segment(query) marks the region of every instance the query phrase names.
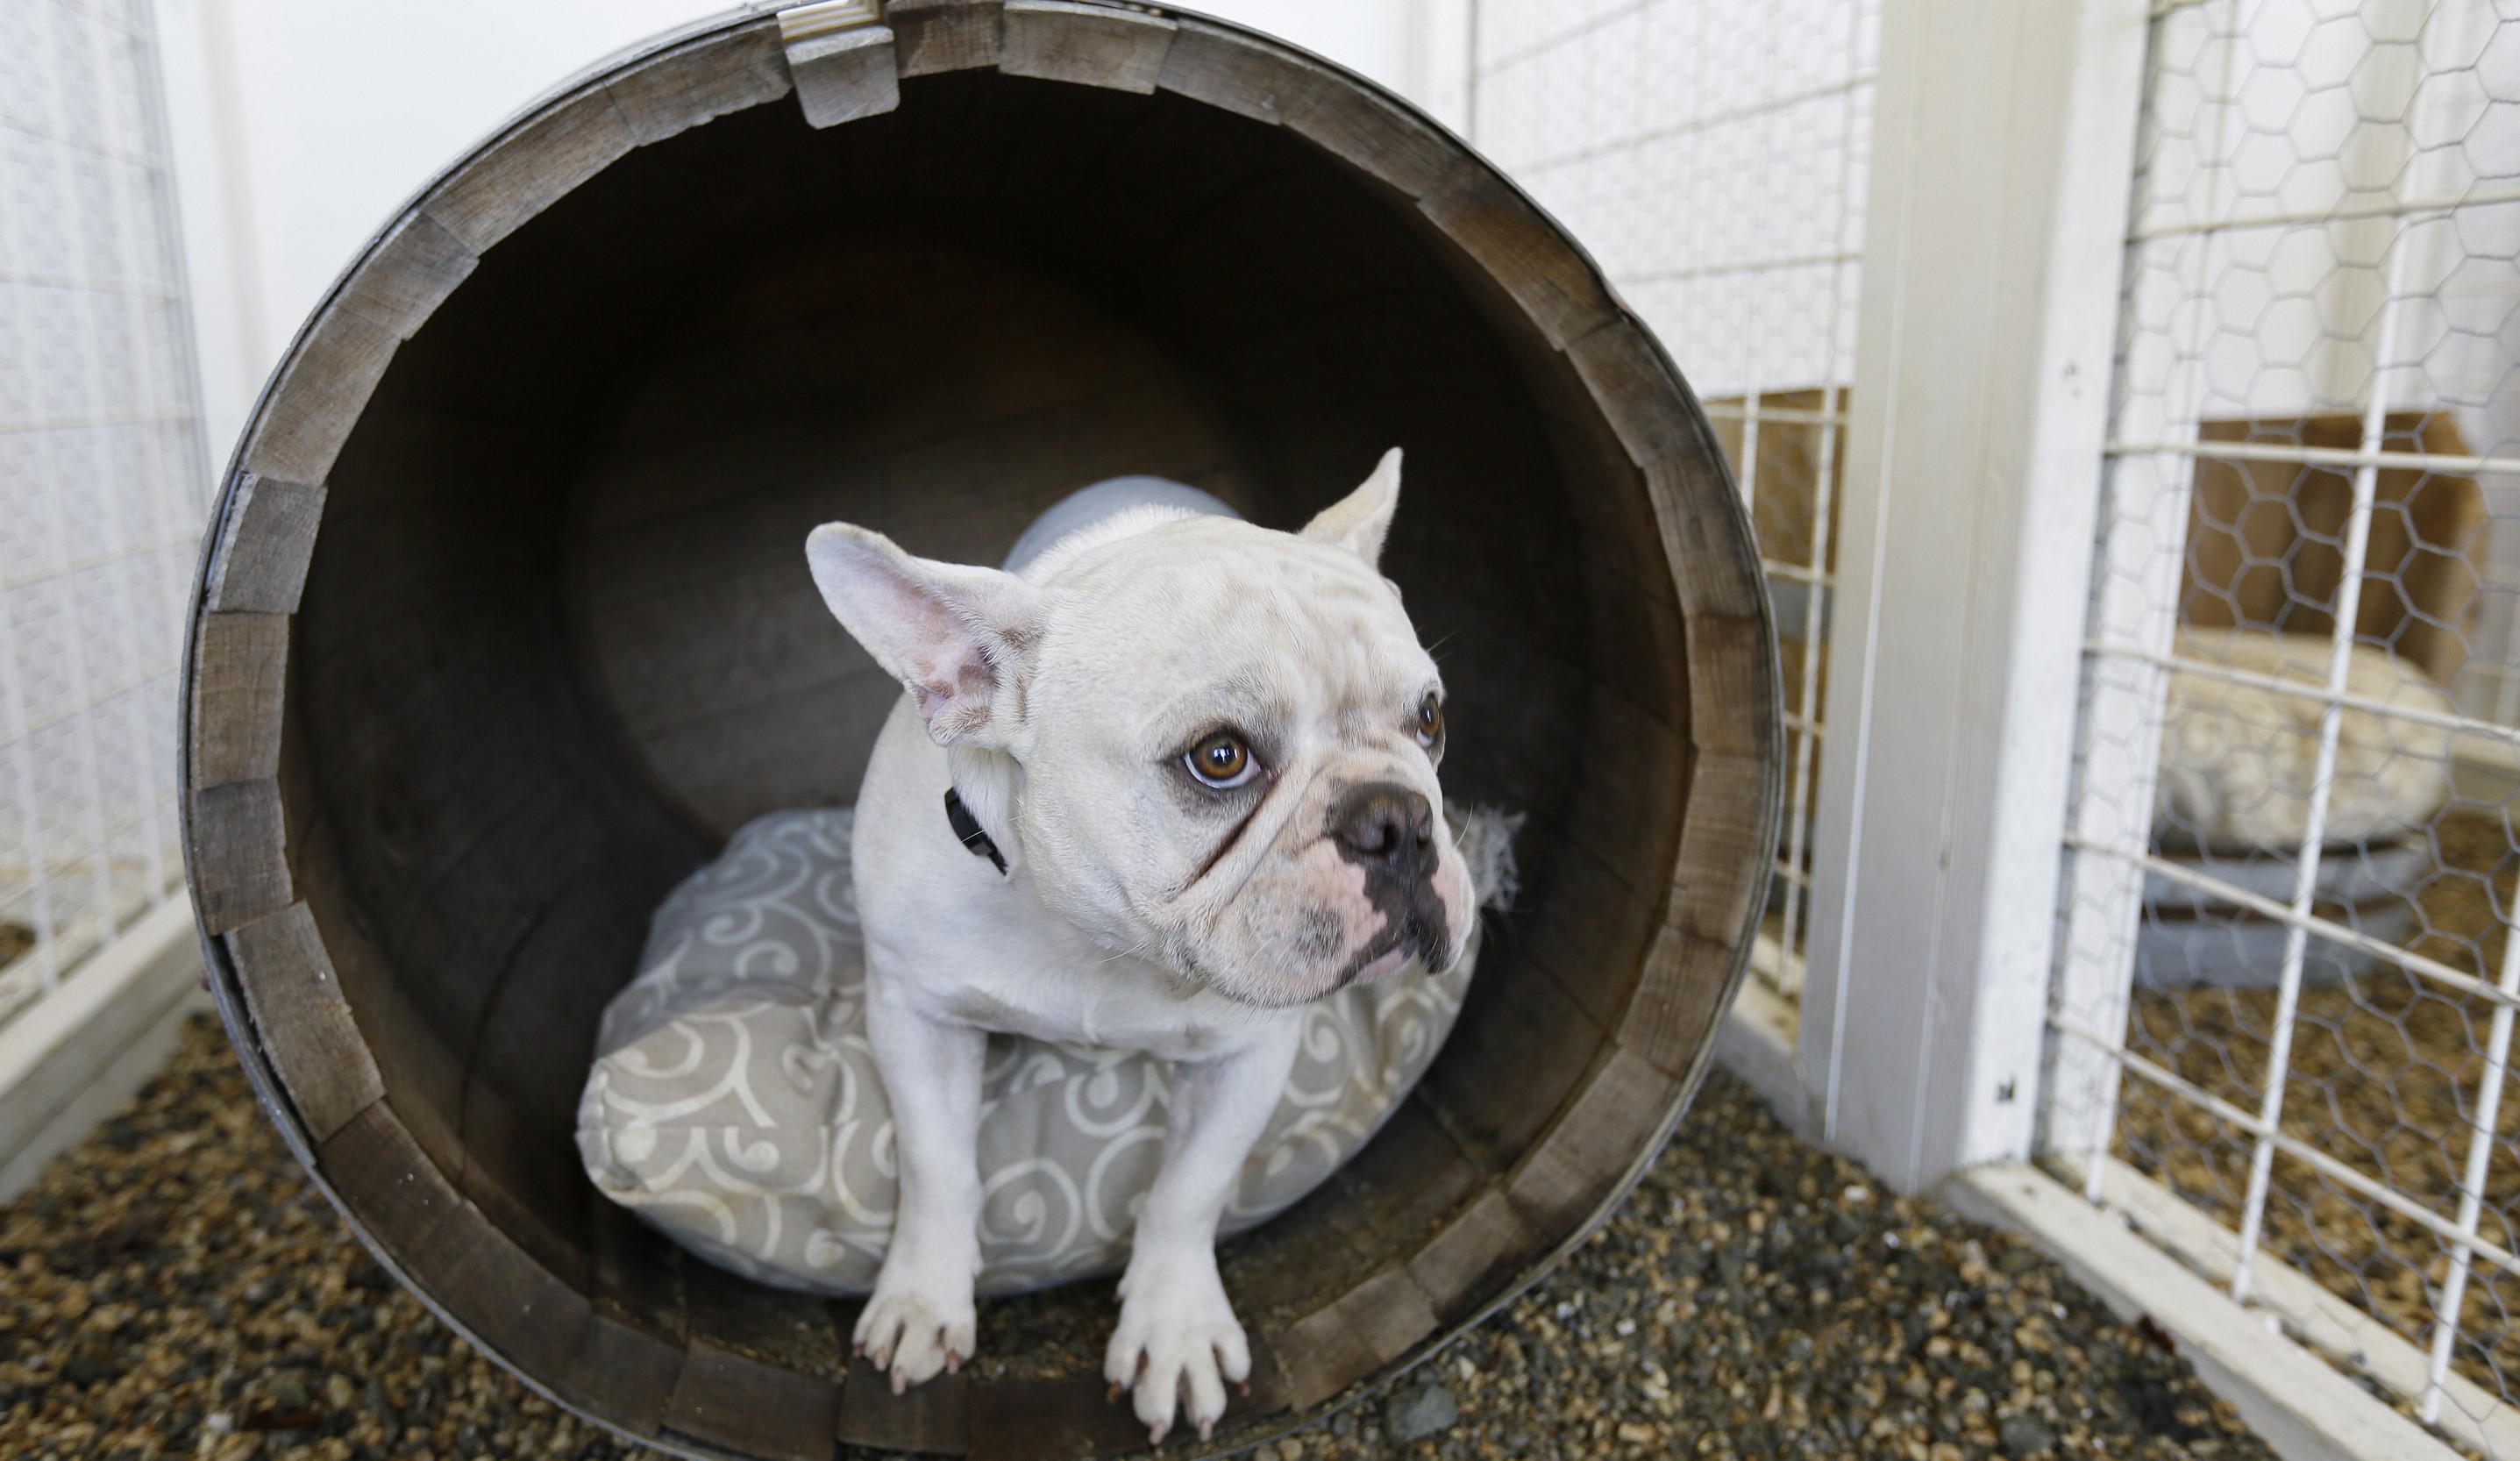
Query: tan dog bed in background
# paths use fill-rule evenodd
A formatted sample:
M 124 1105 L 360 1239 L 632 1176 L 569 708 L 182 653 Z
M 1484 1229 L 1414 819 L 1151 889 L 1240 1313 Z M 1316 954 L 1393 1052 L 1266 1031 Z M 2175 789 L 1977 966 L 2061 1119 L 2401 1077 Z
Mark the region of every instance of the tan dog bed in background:
M 2153 829 L 2156 856 L 2277 903 L 2290 902 L 2316 777 L 2323 701 L 2194 670 L 2174 670 L 2169 676 Z M 2451 795 L 2451 732 L 2441 726 L 2350 704 L 2342 708 L 2313 912 L 2390 943 L 2403 943 L 2414 933 L 2416 889 L 2436 863 L 2422 838 Z M 2155 871 L 2146 875 L 2144 917 L 2138 936 L 2138 981 L 2147 985 L 2272 986 L 2280 978 L 2286 924 Z M 2331 650 L 2328 635 L 2182 628 L 2176 656 L 2284 683 L 2325 686 Z M 2450 695 L 2418 665 L 2366 644 L 2349 652 L 2347 696 L 2404 710 L 2447 716 L 2453 709 Z M 2344 979 L 2370 967 L 2371 958 L 2320 938 L 2306 949 L 2305 978 L 2313 982 Z

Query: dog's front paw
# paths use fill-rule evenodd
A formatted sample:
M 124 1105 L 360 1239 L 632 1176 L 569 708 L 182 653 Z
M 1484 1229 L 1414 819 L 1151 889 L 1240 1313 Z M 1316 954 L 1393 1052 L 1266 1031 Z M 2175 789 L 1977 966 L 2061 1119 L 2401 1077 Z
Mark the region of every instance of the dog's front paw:
M 947 1370 L 958 1369 L 975 1350 L 975 1313 L 970 1283 L 934 1282 L 897 1271 L 888 1261 L 854 1329 L 854 1346 L 878 1369 L 888 1371 L 894 1394 Z
M 1177 1402 L 1202 1439 L 1208 1439 L 1225 1409 L 1225 1384 L 1246 1382 L 1251 1368 L 1248 1345 L 1220 1280 L 1211 1250 L 1173 1257 L 1134 1258 L 1119 1286 L 1123 1301 L 1118 1325 L 1107 1351 L 1105 1371 L 1114 1400 L 1122 1391 L 1133 1391 L 1135 1414 L 1149 1430 L 1150 1443 L 1160 1443 L 1173 1424 Z

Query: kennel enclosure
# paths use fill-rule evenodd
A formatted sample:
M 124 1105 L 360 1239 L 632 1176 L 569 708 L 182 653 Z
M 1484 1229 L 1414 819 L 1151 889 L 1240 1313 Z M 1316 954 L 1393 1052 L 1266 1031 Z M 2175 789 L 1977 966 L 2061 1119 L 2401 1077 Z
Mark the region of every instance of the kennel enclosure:
M 148 18 L 84 13 L 60 15 L 51 34 L 12 31 L 11 80 L 0 91 L 0 124 L 10 148 L 0 166 L 0 492 L 9 521 L 0 549 L 0 1027 L 48 997 L 93 953 L 179 895 L 180 860 L 170 717 L 184 612 L 208 480 L 188 317 L 194 304 L 181 260 L 170 184 L 172 146 L 156 99 L 158 40 Z
M 828 617 L 803 569 L 804 532 L 832 518 L 871 525 L 926 556 L 993 563 L 1036 513 L 1083 481 L 1145 471 L 1198 484 L 1264 525 L 1296 526 L 1399 443 L 1410 475 L 1385 560 L 1452 687 L 1451 795 L 1526 811 L 1520 904 L 1496 928 L 1462 1020 L 1423 1084 L 1376 1139 L 1314 1197 L 1220 1255 L 1262 1365 L 1213 1444 L 1231 1449 L 1394 1374 L 1534 1278 L 1607 1215 L 1686 1106 L 1747 951 L 1774 848 L 1780 755 L 1773 631 L 1748 521 L 1705 419 L 1667 359 L 1574 244 L 1473 153 L 1366 82 L 1242 29 L 1146 8 L 1040 0 L 902 0 L 733 15 L 576 81 L 453 167 L 388 225 L 306 324 L 251 418 L 206 538 L 183 684 L 185 846 L 221 1012 L 275 1119 L 348 1220 L 441 1315 L 545 1393 L 632 1437 L 687 1452 L 826 1458 L 836 1443 L 1003 1456 L 1097 1453 L 1143 1443 L 1099 1378 L 1098 1289 L 1047 1295 L 1030 1317 L 1098 1332 L 1082 1365 L 983 1331 L 981 1365 L 898 1398 L 847 1370 L 848 1307 L 766 1290 L 689 1260 L 587 1187 L 569 1140 L 598 1013 L 627 976 L 656 898 L 758 812 L 847 800 L 896 690 Z
M 2185 1350 L 2244 1334 L 2216 1387 L 2268 1435 L 2384 1436 L 2386 1455 L 2520 1454 L 2513 1322 L 2513 944 L 2515 438 L 2520 18 L 2490 0 L 2101 0 L 2030 8 L 1990 0 L 1661 0 L 1596 13 L 1526 0 L 1479 0 L 1472 43 L 1477 141 L 1584 236 L 1725 420 L 1725 398 L 1743 396 L 1735 474 L 1753 485 L 1790 680 L 1806 626 L 1822 693 L 1788 704 L 1788 735 L 1815 738 L 1805 951 L 1780 882 L 1770 988 L 1747 988 L 1719 1056 L 1805 1128 L 1900 1189 L 1958 1192 L 2111 1281 L 2191 1288 L 2142 1301 Z M 1673 323 L 1740 318 L 1820 332 L 1842 300 L 1854 314 L 1836 362 Z

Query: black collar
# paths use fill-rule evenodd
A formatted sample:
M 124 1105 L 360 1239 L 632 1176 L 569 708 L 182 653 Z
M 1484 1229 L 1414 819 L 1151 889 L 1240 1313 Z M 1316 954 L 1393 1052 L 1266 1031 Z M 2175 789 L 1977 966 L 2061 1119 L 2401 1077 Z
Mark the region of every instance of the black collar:
M 1002 875 L 1009 873 L 1009 866 L 998 847 L 966 806 L 956 790 L 949 787 L 944 796 L 944 804 L 951 829 L 963 845 L 972 854 L 988 858 Z

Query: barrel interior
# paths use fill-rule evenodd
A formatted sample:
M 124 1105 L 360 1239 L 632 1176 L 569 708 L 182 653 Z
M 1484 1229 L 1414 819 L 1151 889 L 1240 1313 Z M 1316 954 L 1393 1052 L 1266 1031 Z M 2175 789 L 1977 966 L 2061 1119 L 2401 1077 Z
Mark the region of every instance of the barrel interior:
M 1466 1011 L 1422 1088 L 1351 1167 L 1295 1211 L 1231 1245 L 1227 1277 L 1255 1335 L 1309 1312 L 1396 1261 L 1525 1152 L 1603 1056 L 1657 928 L 1680 843 L 1689 726 L 1680 610 L 1644 483 L 1564 356 L 1409 200 L 1295 135 L 1167 92 L 1139 95 L 975 70 L 904 79 L 898 111 L 817 132 L 790 103 L 754 107 L 629 154 L 503 240 L 395 357 L 336 462 L 292 639 L 281 778 L 291 862 L 398 1118 L 460 1190 L 551 1272 L 654 1331 L 817 1374 L 841 1372 L 849 1316 L 679 1258 L 592 1193 L 571 1139 L 600 1009 L 628 978 L 654 902 L 748 817 L 782 806 L 848 801 L 895 689 L 826 615 L 807 578 L 800 544 L 812 525 L 849 519 L 933 557 L 994 563 L 1040 509 L 1099 477 L 1154 472 L 1209 488 L 1261 524 L 1290 528 L 1357 483 L 1388 445 L 1407 448 L 1403 504 L 1384 562 L 1452 688 L 1447 794 L 1526 813 L 1517 906 L 1495 922 Z M 982 1345 L 1009 1366 L 1068 1364 L 1005 1325 L 1091 1329 L 1110 1302 L 1100 1285 L 1007 1305 Z

